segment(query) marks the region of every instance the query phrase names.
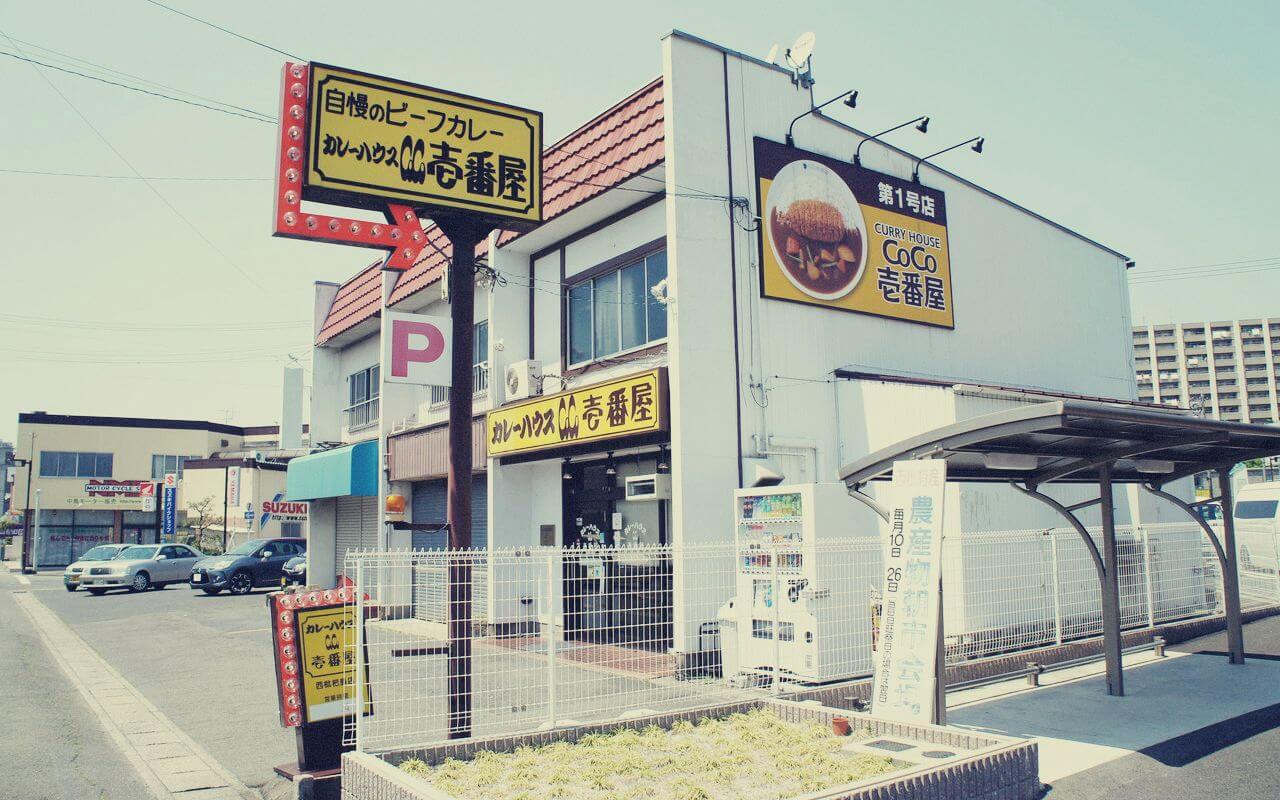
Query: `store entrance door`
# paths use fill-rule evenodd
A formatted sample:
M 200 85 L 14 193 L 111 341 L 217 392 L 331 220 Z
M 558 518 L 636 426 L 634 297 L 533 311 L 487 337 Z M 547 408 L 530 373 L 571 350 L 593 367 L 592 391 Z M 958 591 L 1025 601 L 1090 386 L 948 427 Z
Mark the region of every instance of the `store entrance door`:
M 605 462 L 566 465 L 570 479 L 565 481 L 564 496 L 564 547 L 579 550 L 566 553 L 563 563 L 565 637 L 571 640 L 601 642 L 609 640 L 609 566 L 601 553 L 593 551 L 599 546 L 612 544 L 611 521 L 617 482 L 616 475 L 605 474 L 609 467 Z

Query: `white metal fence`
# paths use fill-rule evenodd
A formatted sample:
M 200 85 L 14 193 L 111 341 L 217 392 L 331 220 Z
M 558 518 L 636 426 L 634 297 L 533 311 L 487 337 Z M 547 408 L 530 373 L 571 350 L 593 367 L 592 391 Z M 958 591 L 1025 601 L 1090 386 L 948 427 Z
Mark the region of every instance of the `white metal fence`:
M 872 599 L 881 586 L 879 537 L 819 541 L 806 555 L 825 569 L 813 571 L 793 545 L 770 553 L 738 551 L 732 543 L 687 546 L 351 553 L 344 572 L 356 581 L 357 626 L 348 642 L 368 679 L 357 683 L 369 713 L 349 719 L 347 739 L 365 751 L 380 751 L 472 736 L 487 736 L 717 704 L 766 691 L 871 674 Z M 948 661 L 954 663 L 1101 635 L 1100 585 L 1086 549 L 1074 530 L 1053 529 L 968 533 L 943 540 L 944 599 Z M 1122 624 L 1129 630 L 1222 612 L 1221 574 L 1211 546 L 1194 524 L 1118 529 Z M 1269 558 L 1254 556 L 1241 566 L 1242 605 L 1247 608 L 1280 603 L 1280 553 L 1269 535 Z M 1254 537 L 1252 554 L 1258 553 L 1263 541 Z

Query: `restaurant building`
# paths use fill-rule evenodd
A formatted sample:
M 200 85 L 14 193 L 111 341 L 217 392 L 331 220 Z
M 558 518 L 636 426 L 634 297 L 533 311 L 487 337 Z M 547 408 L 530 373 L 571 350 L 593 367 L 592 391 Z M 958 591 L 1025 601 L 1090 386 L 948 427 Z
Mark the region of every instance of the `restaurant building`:
M 1137 403 L 1125 255 L 942 168 L 922 164 L 889 142 L 869 142 L 851 162 L 865 133 L 820 111 L 791 122 L 812 108 L 810 93 L 790 70 L 675 31 L 661 42 L 661 75 L 547 148 L 544 155 L 544 224 L 529 233 L 493 232 L 484 248 L 487 265 L 476 295 L 474 545 L 481 549 L 626 543 L 685 544 L 733 542 L 733 490 L 782 477 L 792 483 L 837 481 L 841 465 L 912 435 L 975 415 L 1065 395 Z M 317 283 L 312 438 L 333 447 L 290 464 L 288 497 L 312 502 L 311 576 L 341 572 L 343 555 L 352 547 L 440 546 L 443 533 L 380 531 L 376 498 L 380 466 L 416 522 L 444 522 L 446 389 L 381 384 L 378 372 L 382 274 L 375 263 L 341 284 Z M 1039 506 L 1000 486 L 949 485 L 946 525 L 950 532 L 1056 526 Z M 443 250 L 428 246 L 416 266 L 400 275 L 386 302 L 397 310 L 445 316 Z M 698 590 L 675 564 L 670 645 L 677 653 L 691 649 L 702 621 L 682 614 L 682 595 Z M 532 613 L 509 580 L 510 596 L 493 593 L 490 620 L 516 623 Z M 1159 520 L 1161 508 L 1120 503 L 1120 520 Z M 388 435 L 386 464 L 377 464 L 379 419 Z M 879 524 L 869 511 L 850 526 Z M 899 133 L 914 149 L 935 150 Z

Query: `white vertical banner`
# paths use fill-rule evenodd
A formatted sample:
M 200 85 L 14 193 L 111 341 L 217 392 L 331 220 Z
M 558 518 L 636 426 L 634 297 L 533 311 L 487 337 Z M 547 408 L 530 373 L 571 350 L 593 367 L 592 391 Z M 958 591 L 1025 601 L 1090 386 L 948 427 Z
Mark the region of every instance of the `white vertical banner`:
M 930 723 L 934 718 L 936 691 L 941 564 L 941 546 L 946 475 L 946 462 L 941 459 L 895 461 L 891 486 L 889 531 L 884 540 L 884 578 L 882 586 L 880 632 L 876 658 L 871 712 L 876 716 L 905 722 Z
M 241 468 L 238 466 L 227 468 L 227 497 L 226 501 L 228 506 L 235 507 L 240 506 L 241 474 Z

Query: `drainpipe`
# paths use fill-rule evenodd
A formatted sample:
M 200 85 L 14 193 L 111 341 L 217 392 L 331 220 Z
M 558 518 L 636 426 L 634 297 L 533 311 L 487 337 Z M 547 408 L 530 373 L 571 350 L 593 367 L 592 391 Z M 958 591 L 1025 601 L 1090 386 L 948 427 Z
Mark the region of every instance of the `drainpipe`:
M 759 448 L 759 437 L 755 436 L 757 447 L 756 451 L 757 455 L 766 456 L 776 455 L 794 457 L 808 452 L 811 465 L 810 477 L 812 482 L 818 482 L 819 471 L 818 450 L 815 440 L 772 436 L 767 437 L 767 447 Z

